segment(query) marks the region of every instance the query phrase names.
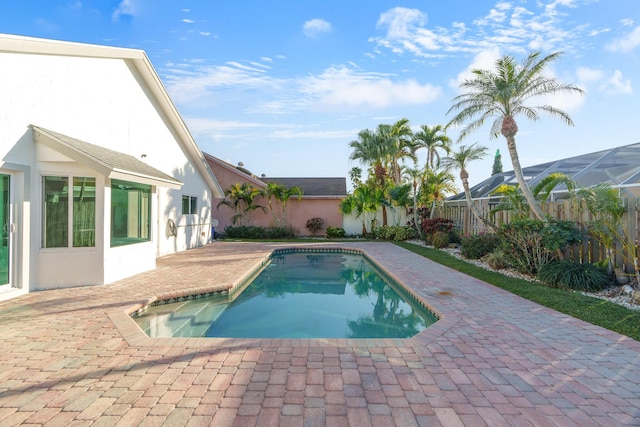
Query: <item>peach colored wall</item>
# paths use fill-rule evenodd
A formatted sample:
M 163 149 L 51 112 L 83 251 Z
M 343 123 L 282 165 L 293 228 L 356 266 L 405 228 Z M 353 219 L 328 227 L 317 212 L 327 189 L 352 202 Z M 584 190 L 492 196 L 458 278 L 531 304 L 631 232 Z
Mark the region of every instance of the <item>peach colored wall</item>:
M 303 198 L 299 200 L 294 197 L 287 202 L 287 225 L 297 230 L 298 235 L 311 235 L 305 226 L 308 219 L 316 217 L 322 218 L 325 222 L 324 226 L 343 227 L 343 219 L 339 209 L 340 198 Z M 222 189 L 226 190 L 238 182 L 246 182 L 258 189 L 259 183 L 236 172 L 209 161 L 210 166 Z M 274 225 L 274 218 L 265 199 L 259 196 L 254 202 L 265 207 L 265 212 L 259 209 L 253 211 L 247 216 L 246 225 L 266 227 Z M 216 208 L 221 199 L 213 199 L 213 218 L 218 219 L 218 225 L 215 229 L 217 233 L 222 233 L 225 227 L 232 225 L 231 219 L 235 213 L 232 208 L 224 205 Z M 273 208 L 279 217 L 282 211 L 279 202 L 272 199 Z

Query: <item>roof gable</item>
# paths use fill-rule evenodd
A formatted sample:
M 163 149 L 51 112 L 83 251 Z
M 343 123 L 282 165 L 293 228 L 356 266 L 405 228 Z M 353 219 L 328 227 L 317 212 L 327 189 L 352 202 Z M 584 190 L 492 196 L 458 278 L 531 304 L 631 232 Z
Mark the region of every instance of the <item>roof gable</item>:
M 301 188 L 304 196 L 347 196 L 346 183 L 346 178 L 334 177 L 312 177 L 270 178 L 264 177 L 260 179 L 267 183 L 272 183 L 271 182 L 282 185 L 288 188 L 295 187 Z

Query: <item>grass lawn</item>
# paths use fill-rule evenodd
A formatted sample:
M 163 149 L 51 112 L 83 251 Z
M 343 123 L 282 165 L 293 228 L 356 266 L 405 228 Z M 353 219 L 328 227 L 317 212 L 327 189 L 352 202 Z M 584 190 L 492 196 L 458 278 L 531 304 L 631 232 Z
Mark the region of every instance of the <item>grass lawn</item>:
M 444 265 L 503 289 L 544 306 L 619 333 L 640 341 L 640 311 L 635 311 L 607 301 L 583 295 L 577 292 L 555 289 L 532 283 L 525 280 L 512 278 L 493 271 L 487 270 L 466 262 L 439 250 L 427 248 L 404 242 L 393 242 L 404 248 L 440 264 Z

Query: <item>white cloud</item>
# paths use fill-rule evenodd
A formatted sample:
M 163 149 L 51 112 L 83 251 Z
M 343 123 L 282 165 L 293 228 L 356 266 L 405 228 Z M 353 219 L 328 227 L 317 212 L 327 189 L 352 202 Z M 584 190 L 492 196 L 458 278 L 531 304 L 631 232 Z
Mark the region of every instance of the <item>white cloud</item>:
M 455 79 L 450 80 L 449 86 L 458 92 L 461 84 L 465 81 L 473 78 L 472 70 L 479 69 L 486 70 L 494 68 L 496 60 L 500 57 L 500 51 L 498 47 L 494 47 L 494 48 L 482 51 L 477 54 L 467 68 L 463 71 L 459 73 Z
M 390 76 L 376 73 L 359 73 L 343 66 L 330 68 L 320 75 L 304 79 L 301 83 L 301 91 L 304 98 L 310 100 L 309 108 L 314 110 L 331 111 L 350 111 L 356 109 L 380 109 L 392 106 L 426 104 L 435 101 L 441 94 L 441 88 L 427 84 L 421 84 L 412 79 L 397 81 L 392 80 Z
M 602 79 L 604 75 L 603 71 L 590 68 L 586 67 L 580 67 L 576 70 L 578 81 L 582 83 L 588 83 L 595 82 Z
M 190 24 L 196 22 L 190 19 L 185 18 L 180 21 L 184 23 L 188 23 Z
M 412 34 L 414 34 L 416 29 L 425 25 L 427 20 L 427 15 L 417 9 L 410 9 L 402 7 L 396 7 L 381 14 L 377 23 L 377 27 L 387 27 L 387 38 L 393 40 L 411 38 Z
M 135 0 L 122 0 L 118 5 L 112 15 L 112 21 L 118 21 L 120 17 L 124 15 L 133 16 L 136 14 L 137 10 Z
M 626 35 L 620 38 L 613 40 L 608 46 L 607 44 L 607 49 L 614 52 L 620 52 L 627 53 L 633 50 L 640 45 L 640 25 L 633 30 L 633 31 Z
M 623 94 L 628 95 L 633 94 L 631 83 L 630 79 L 624 79 L 620 70 L 615 70 L 614 74 L 611 76 L 601 88 L 603 90 L 610 95 Z
M 198 33 L 202 36 L 210 36 L 211 34 L 210 32 L 206 32 L 202 31 Z
M 313 38 L 317 36 L 322 33 L 327 33 L 331 32 L 332 28 L 331 24 L 325 20 L 316 18 L 308 21 L 304 23 L 303 28 L 303 33 L 308 37 Z
M 585 23 L 569 23 L 570 13 L 561 13 L 562 9 L 576 7 L 574 0 L 557 0 L 546 5 L 541 2 L 530 3 L 531 10 L 521 6 L 515 6 L 509 2 L 499 1 L 485 16 L 472 21 L 468 28 L 464 23 L 454 22 L 449 27 L 427 26 L 427 15 L 420 10 L 401 7 L 390 9 L 382 13 L 377 23 L 378 28 L 387 30 L 385 36 L 370 38 L 377 45 L 399 55 L 406 53 L 425 58 L 436 57 L 445 57 L 457 52 L 466 52 L 475 53 L 496 47 L 505 51 L 524 53 L 532 49 L 548 51 L 560 50 L 569 51 L 584 43 L 585 36 L 589 34 L 589 25 Z
M 620 24 L 624 27 L 629 27 L 633 25 L 634 24 L 634 20 L 629 18 L 625 18 L 620 20 Z

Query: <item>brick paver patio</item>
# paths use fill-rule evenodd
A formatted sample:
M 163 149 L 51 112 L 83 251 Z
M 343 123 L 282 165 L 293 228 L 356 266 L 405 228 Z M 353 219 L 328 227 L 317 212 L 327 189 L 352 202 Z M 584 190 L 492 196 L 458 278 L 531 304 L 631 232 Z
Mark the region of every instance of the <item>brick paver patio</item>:
M 346 243 L 340 246 L 362 250 L 431 305 L 442 319 L 412 339 L 373 340 L 323 339 L 152 339 L 144 336 L 126 313 L 155 297 L 202 291 L 239 282 L 275 248 L 292 245 L 217 242 L 205 247 L 159 259 L 157 269 L 110 285 L 38 292 L 0 303 L 0 425 L 91 426 L 184 425 L 243 426 L 503 426 L 597 426 L 640 425 L 640 343 L 535 304 L 437 264 L 388 243 Z

